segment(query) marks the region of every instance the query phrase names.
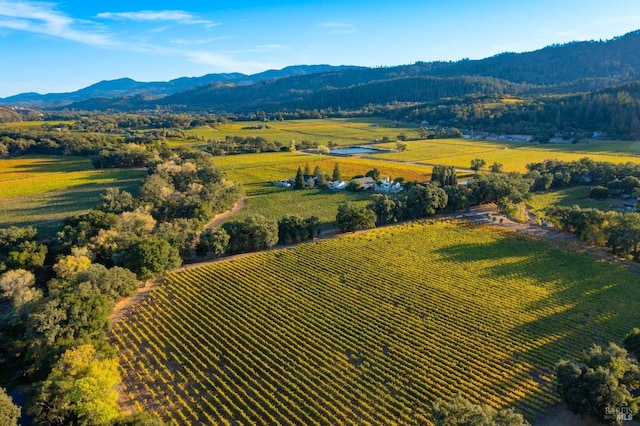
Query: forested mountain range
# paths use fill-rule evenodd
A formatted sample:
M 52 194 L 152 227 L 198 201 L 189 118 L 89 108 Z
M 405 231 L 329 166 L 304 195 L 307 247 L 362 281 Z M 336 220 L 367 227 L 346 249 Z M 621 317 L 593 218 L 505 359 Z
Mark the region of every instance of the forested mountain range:
M 240 86 L 253 84 L 265 80 L 279 79 L 284 77 L 326 72 L 356 67 L 321 65 L 299 65 L 284 68 L 280 70 L 270 70 L 251 75 L 239 73 L 223 73 L 209 74 L 199 77 L 183 77 L 164 82 L 141 82 L 128 78 L 102 81 L 74 92 L 42 94 L 32 92 L 19 94 L 5 98 L 0 98 L 0 103 L 25 106 L 40 107 L 62 106 L 98 97 L 108 98 L 127 97 L 144 94 L 143 99 L 154 99 L 192 88 L 217 83 L 227 83 Z
M 410 65 L 371 68 L 359 67 L 300 66 L 248 76 L 240 74 L 216 74 L 192 79 L 184 78 L 165 83 L 141 83 L 128 79 L 100 83 L 66 96 L 56 95 L 58 103 L 73 101 L 64 108 L 79 110 L 112 110 L 131 111 L 140 110 L 201 111 L 247 115 L 255 112 L 297 114 L 301 111 L 339 111 L 388 110 L 394 104 L 394 114 L 405 114 L 399 118 L 432 119 L 449 124 L 468 125 L 472 121 L 485 121 L 491 118 L 491 126 L 502 124 L 505 115 L 514 120 L 531 119 L 537 127 L 541 118 L 551 115 L 555 130 L 563 127 L 566 105 L 576 105 L 581 102 L 602 104 L 604 99 L 624 99 L 638 89 L 633 83 L 640 79 L 640 30 L 607 41 L 588 41 L 549 46 L 536 51 L 523 53 L 503 53 L 486 59 L 449 62 L 420 62 Z M 512 96 L 530 100 L 526 106 L 513 106 L 496 114 L 490 111 L 485 114 L 463 112 L 464 108 L 477 108 L 478 99 Z M 587 123 L 593 117 L 605 119 L 612 114 L 585 104 L 581 117 L 572 117 L 571 123 Z M 636 104 L 633 97 L 628 103 L 635 112 Z M 451 103 L 460 104 L 454 108 L 441 108 Z

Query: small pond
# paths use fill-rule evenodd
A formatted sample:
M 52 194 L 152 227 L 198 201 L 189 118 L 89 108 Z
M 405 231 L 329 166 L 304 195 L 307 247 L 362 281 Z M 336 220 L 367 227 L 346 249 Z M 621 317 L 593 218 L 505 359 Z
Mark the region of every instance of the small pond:
M 369 148 L 359 147 L 351 147 L 347 148 L 336 148 L 330 150 L 330 154 L 334 154 L 345 155 L 354 154 L 377 153 L 381 152 L 381 150 Z

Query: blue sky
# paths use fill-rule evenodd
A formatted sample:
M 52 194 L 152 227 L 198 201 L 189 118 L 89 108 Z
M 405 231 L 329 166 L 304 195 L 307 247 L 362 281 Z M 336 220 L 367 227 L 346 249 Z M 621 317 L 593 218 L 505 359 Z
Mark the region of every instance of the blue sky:
M 260 2 L 241 0 L 212 1 L 116 0 L 105 1 L 75 0 L 44 1 L 0 0 L 0 97 L 31 91 L 43 93 L 73 91 L 102 80 L 128 77 L 141 81 L 156 81 L 221 72 L 242 72 L 248 74 L 300 64 L 317 64 L 379 66 L 406 64 L 418 61 L 478 59 L 506 51 L 519 52 L 535 50 L 551 44 L 578 40 L 607 39 L 640 29 L 640 1 L 636 0 L 494 0 L 348 1 L 275 0 Z

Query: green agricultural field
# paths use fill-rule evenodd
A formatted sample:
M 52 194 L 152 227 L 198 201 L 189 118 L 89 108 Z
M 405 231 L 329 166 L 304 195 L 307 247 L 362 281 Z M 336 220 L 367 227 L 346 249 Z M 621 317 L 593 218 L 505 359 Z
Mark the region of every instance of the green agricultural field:
M 575 187 L 551 192 L 533 194 L 527 203 L 533 213 L 543 212 L 547 207 L 554 206 L 562 206 L 569 207 L 576 205 L 582 208 L 595 208 L 604 211 L 608 211 L 625 204 L 625 200 L 617 198 L 612 198 L 605 200 L 595 200 L 590 198 L 591 187 L 587 186 L 579 186 Z
M 308 162 L 312 173 L 318 164 L 326 174 L 331 175 L 335 164 L 338 163 L 344 180 L 348 180 L 357 175 L 363 175 L 368 171 L 377 167 L 381 172 L 381 176 L 394 178 L 402 177 L 407 181 L 415 180 L 422 182 L 430 180 L 431 167 L 418 164 L 409 164 L 366 158 L 309 155 L 301 153 L 282 152 L 278 153 L 243 154 L 239 155 L 216 157 L 215 164 L 227 172 L 230 178 L 244 185 L 248 194 L 253 195 L 271 191 L 273 187 L 272 182 L 294 177 L 298 167 L 304 168 Z
M 80 157 L 61 157 L 51 156 L 41 157 L 30 156 L 11 159 L 0 159 L 0 200 L 14 197 L 31 195 L 44 193 L 50 191 L 85 185 L 113 182 L 119 179 L 129 179 L 142 176 L 144 172 L 140 170 L 102 169 L 94 169 L 89 159 Z
M 431 164 L 453 165 L 457 167 L 468 168 L 472 159 L 481 158 L 486 161 L 487 167 L 495 162 L 502 163 L 505 171 L 525 172 L 527 163 L 540 162 L 551 158 L 566 161 L 573 161 L 585 157 L 591 157 L 594 161 L 623 162 L 640 162 L 640 142 L 597 141 L 581 144 L 539 144 L 527 143 L 480 141 L 461 139 L 437 139 L 408 142 L 407 151 L 370 155 L 366 157 Z M 379 147 L 395 148 L 395 143 L 380 144 Z
M 340 146 L 364 144 L 380 141 L 385 137 L 393 142 L 401 132 L 412 138 L 418 136 L 417 130 L 418 126 L 379 119 L 339 119 L 315 119 L 260 122 L 241 122 L 226 124 L 219 124 L 215 129 L 208 126 L 194 128 L 187 131 L 188 136 L 196 136 L 204 140 L 211 139 L 223 139 L 227 136 L 254 137 L 263 137 L 268 140 L 284 143 L 307 141 L 323 145 L 328 145 L 330 141 Z M 267 128 L 256 129 L 250 127 L 267 126 Z
M 274 188 L 273 192 L 248 198 L 246 206 L 239 212 L 227 220 L 231 221 L 242 220 L 248 216 L 258 214 L 277 221 L 287 214 L 297 214 L 303 217 L 317 216 L 323 225 L 334 224 L 339 205 L 345 202 L 350 202 L 360 205 L 365 206 L 370 202 L 371 192 L 365 192 L 353 193 L 345 191 L 313 190 L 296 191 L 279 188 Z
M 72 120 L 63 120 L 59 121 L 26 121 L 14 122 L 0 123 L 0 127 L 4 126 L 8 127 L 17 128 L 25 128 L 40 127 L 45 124 L 52 125 L 61 124 L 72 125 L 76 122 Z
M 133 178 L 124 178 L 104 183 L 97 183 L 24 196 L 11 197 L 0 200 L 0 227 L 19 226 L 34 226 L 38 231 L 40 236 L 46 238 L 54 235 L 60 228 L 62 221 L 66 218 L 92 209 L 99 203 L 101 194 L 109 187 L 115 187 L 135 194 L 139 188 L 141 176 Z
M 544 241 L 536 241 L 507 230 L 471 224 L 434 222 L 399 225 L 240 257 L 171 273 L 121 321 L 114 324 L 109 338 L 118 349 L 124 381 L 122 398 L 180 425 L 201 424 L 424 424 L 430 401 L 458 393 L 472 401 L 499 407 L 515 407 L 531 420 L 557 403 L 552 378 L 554 364 L 560 359 L 570 357 L 597 342 L 618 341 L 640 320 L 640 291 L 638 277 L 619 265 L 560 250 Z
M 431 166 L 397 163 L 366 158 L 339 157 L 283 152 L 277 153 L 243 154 L 239 155 L 216 157 L 215 164 L 226 172 L 231 179 L 242 184 L 248 197 L 246 207 L 228 220 L 240 220 L 249 215 L 258 214 L 277 220 L 286 214 L 298 214 L 304 217 L 315 215 L 325 224 L 333 223 L 340 204 L 347 201 L 366 204 L 370 198 L 371 192 L 353 193 L 344 191 L 314 190 L 295 191 L 276 187 L 273 182 L 294 177 L 299 166 L 303 170 L 308 163 L 312 173 L 318 164 L 326 174 L 331 175 L 335 164 L 339 164 L 343 180 L 348 180 L 357 175 L 362 175 L 374 168 L 381 170 L 381 176 L 394 178 L 401 177 L 408 181 L 415 180 L 422 182 L 430 180 Z
M 34 225 L 44 235 L 50 235 L 60 224 L 64 218 L 93 208 L 100 200 L 99 196 L 108 187 L 116 187 L 136 193 L 141 178 L 146 174 L 143 170 L 127 170 L 117 169 L 97 170 L 93 168 L 89 159 L 78 157 L 28 156 L 12 159 L 0 159 L 0 227 Z

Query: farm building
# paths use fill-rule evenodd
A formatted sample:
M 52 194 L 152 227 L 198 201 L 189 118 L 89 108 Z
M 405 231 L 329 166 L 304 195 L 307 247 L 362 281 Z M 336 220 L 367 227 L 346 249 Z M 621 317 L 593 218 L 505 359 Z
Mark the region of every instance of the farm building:
M 341 180 L 337 180 L 335 181 L 334 181 L 329 185 L 328 186 L 329 189 L 336 190 L 345 190 L 349 183 Z
M 286 179 L 272 183 L 276 186 L 286 188 L 291 188 L 293 185 L 293 181 L 290 179 Z
M 388 177 L 384 179 L 379 183 L 374 184 L 374 192 L 383 193 L 387 194 L 400 192 L 405 188 L 398 182 L 391 181 Z
M 371 177 L 361 177 L 363 178 L 358 178 L 351 180 L 353 181 L 361 184 L 364 190 L 366 190 L 373 189 L 376 184 L 376 180 Z

